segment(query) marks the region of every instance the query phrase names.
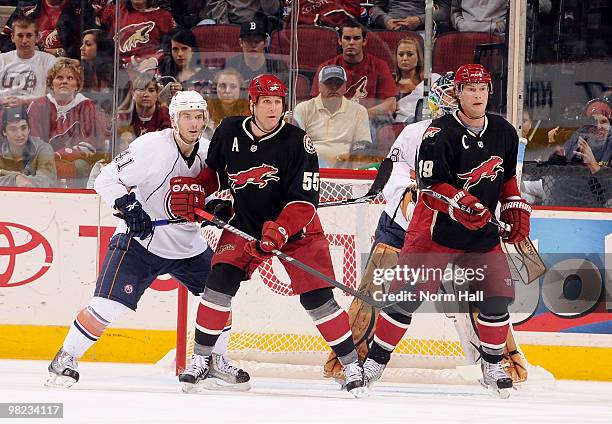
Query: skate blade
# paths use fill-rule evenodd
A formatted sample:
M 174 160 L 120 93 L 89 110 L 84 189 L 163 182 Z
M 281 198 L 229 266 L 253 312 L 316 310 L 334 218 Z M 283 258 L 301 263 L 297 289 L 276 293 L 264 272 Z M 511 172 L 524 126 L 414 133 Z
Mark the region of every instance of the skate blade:
M 236 383 L 230 383 L 218 378 L 210 377 L 200 382 L 202 388 L 207 390 L 234 391 L 248 391 L 251 387 L 250 382 Z
M 357 398 L 361 398 L 368 397 L 369 393 L 368 387 L 367 386 L 363 386 L 361 387 L 357 387 L 349 391 L 349 393 L 354 396 L 353 397 Z
M 60 375 L 50 372 L 49 371 L 49 375 L 44 385 L 44 386 L 48 387 L 57 388 L 69 388 L 78 381 L 73 378 L 68 376 Z
M 181 387 L 183 392 L 188 394 L 193 393 L 199 393 L 202 389 L 202 383 L 201 381 L 199 382 L 194 384 L 185 382 L 180 383 L 183 385 Z

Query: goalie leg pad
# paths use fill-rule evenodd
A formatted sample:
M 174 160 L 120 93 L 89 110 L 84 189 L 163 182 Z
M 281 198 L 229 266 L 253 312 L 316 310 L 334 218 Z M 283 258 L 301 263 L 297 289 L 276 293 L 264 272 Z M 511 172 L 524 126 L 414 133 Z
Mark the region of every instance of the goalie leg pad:
M 373 339 L 379 310 L 367 304 L 359 299 L 353 299 L 348 311 L 349 322 L 357 352 L 360 360 L 364 361 L 368 351 L 368 346 Z M 360 291 L 372 295 L 377 290 L 381 290 L 383 286 L 375 285 L 373 281 L 374 273 L 375 269 L 391 268 L 397 265 L 400 249 L 381 243 L 377 243 L 374 247 L 371 253 L 359 287 Z M 342 365 L 338 360 L 336 354 L 332 350 L 324 366 L 324 373 L 325 377 L 330 377 L 342 380 L 344 376 Z

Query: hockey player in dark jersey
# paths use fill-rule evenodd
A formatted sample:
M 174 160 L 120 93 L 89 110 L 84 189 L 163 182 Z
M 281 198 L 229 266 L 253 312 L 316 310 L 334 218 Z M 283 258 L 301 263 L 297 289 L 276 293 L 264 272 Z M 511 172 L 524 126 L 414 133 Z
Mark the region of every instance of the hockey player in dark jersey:
M 513 383 L 500 366 L 509 325 L 508 305 L 514 297 L 514 288 L 507 262 L 501 249 L 498 228 L 489 223 L 493 212 L 501 202 L 501 220 L 511 225 L 511 230 L 502 236 L 505 243 L 518 243 L 529 235 L 530 206 L 520 196 L 515 173 L 518 147 L 518 137 L 515 129 L 501 117 L 486 113 L 487 101 L 492 88 L 490 75 L 482 65 L 469 64 L 459 67 L 454 80 L 455 92 L 459 102 L 459 111 L 434 120 L 424 134 L 417 158 L 417 177 L 419 189 L 430 189 L 453 201 L 457 207 L 420 192 L 399 259 L 400 266 L 444 270 L 449 262 L 466 269 L 484 269 L 484 278 L 473 280 L 470 285 L 471 292 L 482 292 L 483 300 L 477 303 L 480 312 L 477 318 L 478 333 L 481 344 L 482 383 L 505 397 Z M 441 282 L 433 278 L 415 283 L 416 301 L 402 303 L 400 312 L 397 307 L 381 311 L 373 343 L 364 366 L 368 385 L 379 379 L 394 349 L 403 336 L 410 323 L 412 314 L 420 305 L 421 293 L 436 293 Z
M 316 211 L 319 195 L 319 170 L 316 152 L 312 142 L 305 132 L 281 119 L 285 108 L 286 87 L 276 76 L 264 74 L 252 79 L 249 88 L 251 117 L 230 117 L 223 120 L 213 135 L 206 162 L 209 167 L 196 178 L 175 178 L 170 202 L 172 213 L 192 221 L 199 220 L 193 209 L 203 206 L 205 197 L 219 190 L 229 189 L 233 197 L 233 212 L 228 213 L 229 205 L 216 204 L 216 213 L 231 216 L 230 224 L 261 240 L 251 243 L 227 230 L 222 233 L 212 261 L 212 269 L 197 312 L 195 344 L 193 364 L 178 378 L 187 390 L 207 375 L 212 348 L 230 313 L 232 300 L 243 281 L 247 280 L 260 263 L 271 256 L 271 251 L 277 249 L 319 270 L 330 277 L 334 275 L 328 244 Z M 286 262 L 285 267 L 291 279 L 293 292 L 300 296 L 300 302 L 343 365 L 346 378 L 346 389 L 356 397 L 367 395 L 362 364 L 358 360 L 349 325 L 348 314 L 335 302 L 331 285 Z

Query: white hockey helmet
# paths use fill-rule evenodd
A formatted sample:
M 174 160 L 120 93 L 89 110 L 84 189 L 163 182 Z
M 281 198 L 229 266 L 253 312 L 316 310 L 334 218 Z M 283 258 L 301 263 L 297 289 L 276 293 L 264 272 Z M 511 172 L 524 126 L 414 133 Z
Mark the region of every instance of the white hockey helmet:
M 208 121 L 208 111 L 207 104 L 201 94 L 196 91 L 178 91 L 173 97 L 169 106 L 169 113 L 171 120 L 175 125 L 178 121 L 179 112 L 191 110 L 201 110 L 204 114 L 204 120 Z

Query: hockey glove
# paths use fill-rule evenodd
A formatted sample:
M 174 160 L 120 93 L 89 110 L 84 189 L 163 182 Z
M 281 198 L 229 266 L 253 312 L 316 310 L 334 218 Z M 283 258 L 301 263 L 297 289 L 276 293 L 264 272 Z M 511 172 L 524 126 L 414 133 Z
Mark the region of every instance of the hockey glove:
M 515 200 L 508 200 L 504 203 L 502 203 L 500 211 L 500 217 L 502 221 L 511 225 L 511 231 L 503 236 L 502 240 L 507 243 L 514 244 L 519 243 L 529 236 L 530 228 L 530 217 L 532 210 L 529 204 L 523 199 L 519 199 Z
M 231 201 L 227 200 L 215 199 L 211 199 L 206 205 L 205 211 L 212 214 L 217 218 L 227 223 L 233 215 L 233 209 Z M 209 225 L 215 225 L 211 222 L 206 220 L 202 223 L 202 227 Z
M 175 215 L 186 219 L 191 222 L 200 222 L 201 218 L 195 214 L 195 209 L 205 209 L 205 192 L 195 178 L 187 177 L 174 177 L 170 179 L 170 210 Z
M 451 218 L 460 223 L 465 227 L 471 230 L 477 230 L 485 226 L 491 220 L 491 213 L 485 206 L 480 203 L 479 199 L 463 190 L 459 190 L 453 198 L 460 205 L 471 209 L 472 213 L 465 212 L 459 208 L 451 206 L 448 207 L 448 212 Z
M 273 250 L 280 250 L 288 240 L 288 234 L 286 229 L 274 221 L 266 221 L 262 228 L 262 235 L 260 243 L 260 248 L 265 252 L 270 252 Z
M 253 241 L 248 243 L 245 247 L 245 251 L 251 255 L 262 260 L 272 256 L 271 252 L 274 250 L 280 250 L 288 240 L 288 234 L 286 229 L 274 221 L 266 221 L 263 226 L 261 240 L 258 242 Z
M 115 200 L 115 208 L 119 213 L 115 215 L 123 219 L 126 223 L 131 233 L 134 237 L 138 237 L 142 240 L 146 239 L 152 232 L 152 225 L 150 217 L 142 208 L 141 203 L 136 198 L 134 193 L 129 193 Z

